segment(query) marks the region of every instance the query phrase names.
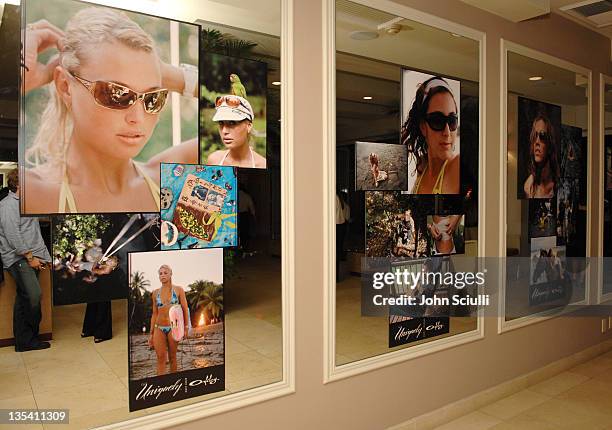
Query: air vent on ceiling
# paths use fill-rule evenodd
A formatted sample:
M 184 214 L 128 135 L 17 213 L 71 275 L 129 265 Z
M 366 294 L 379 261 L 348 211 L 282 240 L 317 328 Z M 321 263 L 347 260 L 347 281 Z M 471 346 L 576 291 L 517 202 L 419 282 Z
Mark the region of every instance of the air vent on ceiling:
M 588 0 L 561 7 L 560 10 L 572 16 L 590 24 L 593 27 L 599 28 L 612 25 L 612 0 Z

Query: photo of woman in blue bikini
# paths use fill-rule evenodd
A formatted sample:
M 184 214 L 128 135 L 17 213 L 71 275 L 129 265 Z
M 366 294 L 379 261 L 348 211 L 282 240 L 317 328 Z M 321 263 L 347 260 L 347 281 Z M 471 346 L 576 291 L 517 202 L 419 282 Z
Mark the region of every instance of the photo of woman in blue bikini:
M 203 250 L 135 252 L 129 253 L 129 336 L 130 380 L 135 381 L 188 371 L 204 371 L 212 366 L 224 365 L 223 249 Z
M 163 375 L 167 372 L 166 358 L 168 358 L 171 373 L 177 372 L 177 361 L 176 357 L 178 344 L 182 339 L 184 334 L 184 323 L 189 320 L 189 313 L 184 288 L 172 284 L 172 268 L 164 263 L 158 270 L 161 287 L 152 293 L 152 313 L 148 345 L 156 350 L 157 362 L 157 376 Z

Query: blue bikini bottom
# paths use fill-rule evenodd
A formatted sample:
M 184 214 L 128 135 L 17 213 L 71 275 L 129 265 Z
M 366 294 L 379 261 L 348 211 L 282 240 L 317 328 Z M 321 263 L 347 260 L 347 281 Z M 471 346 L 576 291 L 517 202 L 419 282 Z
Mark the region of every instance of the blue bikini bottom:
M 154 324 L 156 325 L 154 326 L 162 331 L 162 333 L 166 334 L 170 333 L 172 328 L 171 326 L 166 326 Z

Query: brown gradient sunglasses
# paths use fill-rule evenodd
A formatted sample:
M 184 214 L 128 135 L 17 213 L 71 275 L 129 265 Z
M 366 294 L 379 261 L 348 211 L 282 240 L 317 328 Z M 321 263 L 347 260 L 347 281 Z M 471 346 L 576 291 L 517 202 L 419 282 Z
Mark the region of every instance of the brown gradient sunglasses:
M 152 114 L 158 114 L 166 104 L 168 93 L 168 89 L 162 89 L 141 93 L 135 91 L 128 87 L 113 82 L 105 81 L 90 81 L 78 76 L 71 72 L 67 72 L 83 85 L 92 95 L 96 104 L 105 108 L 119 110 L 125 110 L 135 104 L 138 100 L 142 100 L 145 112 Z

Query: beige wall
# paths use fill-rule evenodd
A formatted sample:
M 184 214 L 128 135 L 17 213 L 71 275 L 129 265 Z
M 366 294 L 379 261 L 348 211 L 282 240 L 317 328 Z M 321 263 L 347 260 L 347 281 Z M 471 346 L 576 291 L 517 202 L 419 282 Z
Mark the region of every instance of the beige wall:
M 558 318 L 497 336 L 497 321 L 489 318 L 485 323 L 486 339 L 323 386 L 323 224 L 322 164 L 324 145 L 333 144 L 324 140 L 322 109 L 322 0 L 295 0 L 295 85 L 294 112 L 295 116 L 296 274 L 296 394 L 191 423 L 180 427 L 187 429 L 213 428 L 226 430 L 252 428 L 283 429 L 382 429 L 442 406 L 566 356 L 603 340 L 598 319 Z M 516 24 L 475 9 L 455 0 L 405 0 L 407 5 L 486 32 L 487 110 L 486 134 L 487 168 L 484 179 L 487 183 L 486 251 L 488 256 L 498 256 L 499 212 L 498 208 L 500 131 L 499 108 L 500 68 L 500 37 L 576 63 L 593 70 L 593 122 L 599 119 L 598 72 L 610 72 L 610 41 L 558 16 Z M 594 236 L 598 230 L 597 212 L 594 205 L 590 210 Z M 593 181 L 600 182 L 600 159 L 593 164 Z M 598 133 L 592 133 L 593 153 L 597 153 Z M 600 197 L 595 193 L 592 202 Z

